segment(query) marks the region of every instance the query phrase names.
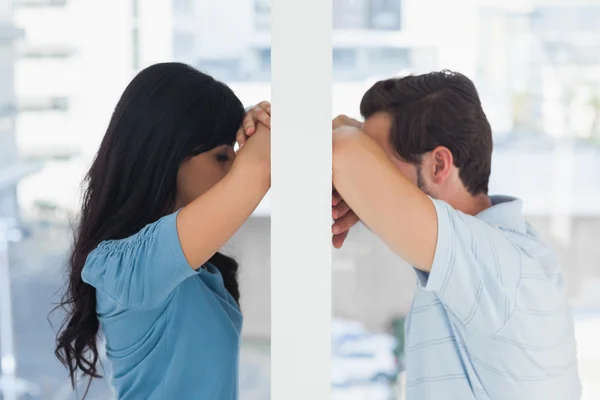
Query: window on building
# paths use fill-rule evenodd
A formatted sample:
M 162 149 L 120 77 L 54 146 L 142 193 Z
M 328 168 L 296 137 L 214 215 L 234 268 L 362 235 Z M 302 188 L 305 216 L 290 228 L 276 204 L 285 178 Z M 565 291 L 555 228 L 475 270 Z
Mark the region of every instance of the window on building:
M 410 53 L 408 49 L 400 48 L 389 48 L 383 47 L 368 50 L 369 63 L 371 68 L 378 70 L 378 72 L 385 72 L 391 74 L 397 73 L 399 71 L 410 67 Z
M 16 108 L 14 104 L 8 103 L 4 103 L 6 104 L 0 104 L 0 119 L 4 120 L 8 118 L 10 118 L 14 116 L 16 112 Z
M 13 7 L 37 7 L 58 6 L 67 6 L 67 0 L 13 0 L 12 3 Z
M 269 31 L 271 26 L 270 22 L 271 6 L 269 0 L 254 0 L 254 11 L 255 31 Z
M 118 97 L 135 73 L 148 64 L 163 59 L 163 47 L 156 49 L 144 26 L 146 12 L 159 2 L 154 0 L 7 0 L 0 3 L 0 87 L 0 164 L 7 167 L 0 179 L 13 176 L 18 165 L 8 165 L 20 158 L 42 168 L 19 185 L 19 209 L 17 209 L 16 184 L 10 183 L 6 192 L 0 193 L 0 215 L 20 220 L 27 233 L 22 243 L 10 243 L 11 262 L 8 269 L 21 272 L 10 281 L 14 286 L 14 337 L 20 338 L 15 344 L 19 373 L 32 379 L 27 388 L 41 387 L 44 398 L 75 399 L 84 387 L 77 385 L 75 391 L 66 386 L 62 374 L 52 374 L 48 367 L 56 362 L 51 347 L 54 333 L 48 326 L 46 305 L 52 302 L 63 283 L 44 277 L 61 274 L 69 248 L 63 244 L 68 243 L 72 235 L 71 223 L 79 212 L 81 181 L 97 150 Z M 186 56 L 185 62 L 229 84 L 243 103 L 249 105 L 270 98 L 270 51 L 255 52 L 256 46 L 269 47 L 262 36 L 269 36 L 269 2 L 260 2 L 258 9 L 264 32 L 254 31 L 254 0 L 248 0 L 248 6 L 236 7 L 233 1 L 227 3 L 231 19 L 248 21 L 250 30 L 259 38 L 240 37 L 238 29 L 215 29 L 200 25 L 192 18 L 202 9 L 202 19 L 217 27 L 222 25 L 223 9 L 216 0 L 168 0 L 170 12 L 153 16 L 153 24 L 169 28 L 168 48 Z M 248 295 L 243 306 L 248 314 L 260 316 L 250 323 L 250 340 L 242 339 L 240 370 L 240 396 L 269 398 L 270 381 L 269 370 L 269 298 L 260 295 L 255 299 Z M 236 243 L 253 257 L 243 259 L 245 266 L 269 278 L 269 208 L 267 199 L 258 208 L 249 228 L 236 237 Z M 114 397 L 108 378 L 96 381 L 90 389 L 90 398 L 109 399 Z M 125 15 L 114 24 L 111 20 L 96 21 L 98 15 L 110 15 L 117 6 Z M 100 57 L 98 47 L 112 49 L 117 42 L 114 57 Z M 103 25 L 103 30 L 90 31 L 89 18 Z M 33 304 L 41 305 L 36 316 L 26 314 Z M 61 313 L 52 313 L 52 324 L 60 324 Z M 253 285 L 247 277 L 240 276 L 240 286 Z M 97 14 L 91 15 L 84 10 L 89 3 Z M 175 38 L 176 33 L 191 33 L 194 38 L 185 35 Z M 99 347 L 104 348 L 104 340 L 100 340 Z M 10 23 L 12 7 L 14 22 Z M 87 77 L 93 75 L 93 84 Z
M 25 97 L 18 99 L 18 110 L 21 112 L 30 112 L 49 111 L 66 112 L 69 108 L 69 98 L 65 96 L 52 96 L 50 97 Z
M 139 70 L 141 65 L 140 58 L 140 38 L 139 29 L 136 27 L 134 27 L 131 32 L 132 48 L 132 66 L 134 70 Z
M 367 0 L 333 0 L 333 11 L 332 9 L 333 17 L 333 29 L 365 29 L 367 25 L 366 13 L 367 9 Z
M 194 59 L 195 41 L 195 36 L 193 33 L 183 32 L 178 32 L 174 34 L 173 41 L 173 54 L 174 58 L 181 60 Z
M 269 48 L 265 48 L 261 49 L 258 49 L 257 51 L 259 63 L 260 64 L 259 66 L 261 70 L 269 70 L 270 72 L 271 66 L 271 49 Z
M 131 31 L 132 55 L 132 68 L 137 71 L 141 68 L 140 53 L 140 35 L 138 22 L 139 14 L 139 0 L 132 0 L 132 9 L 133 27 Z
M 33 59 L 63 59 L 74 55 L 77 51 L 75 47 L 64 45 L 56 45 L 47 44 L 43 45 L 23 45 L 18 47 L 17 53 L 20 58 Z
M 332 49 L 332 63 L 334 71 L 343 71 L 350 70 L 356 68 L 357 60 L 357 49 L 340 48 Z
M 401 9 L 402 7 L 401 0 L 369 0 L 368 21 L 368 26 L 370 29 L 383 30 L 401 30 Z
M 174 0 L 173 3 L 173 8 L 176 12 L 185 13 L 193 11 L 193 1 L 191 0 Z
M 202 71 L 209 74 L 219 80 L 229 82 L 238 80 L 240 60 L 238 59 L 215 59 L 213 60 L 201 60 L 196 62 L 195 66 Z
M 139 10 L 139 0 L 132 0 L 132 16 L 134 20 L 136 20 L 138 19 L 140 15 Z
M 549 5 L 536 8 L 530 15 L 531 25 L 536 32 L 555 33 L 561 34 L 566 33 L 580 32 L 597 33 L 600 31 L 600 27 L 597 22 L 600 17 L 600 6 L 596 5 L 589 5 L 576 7 L 558 6 L 553 6 Z

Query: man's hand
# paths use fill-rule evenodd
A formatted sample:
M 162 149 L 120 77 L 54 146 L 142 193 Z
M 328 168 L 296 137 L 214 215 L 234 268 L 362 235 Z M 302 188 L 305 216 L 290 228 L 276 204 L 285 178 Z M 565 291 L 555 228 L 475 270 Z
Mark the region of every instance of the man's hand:
M 332 216 L 335 222 L 332 227 L 332 235 L 333 233 L 332 241 L 335 248 L 341 248 L 347 236 L 349 231 L 355 224 L 359 222 L 359 218 L 350 208 L 337 192 L 334 189 L 332 196 Z
M 245 143 L 249 137 L 253 135 L 256 131 L 256 126 L 257 122 L 262 123 L 270 129 L 271 115 L 271 104 L 267 101 L 263 101 L 246 109 L 246 113 L 241 126 L 236 135 L 236 140 L 241 148 Z
M 332 241 L 335 248 L 341 248 L 347 237 L 349 231 L 359 220 L 358 216 L 350 208 L 347 204 L 341 197 L 338 192 L 334 189 L 332 196 L 332 217 L 335 221 L 332 227 Z M 345 115 L 338 115 L 332 122 L 332 130 L 335 130 L 344 126 L 348 126 L 361 129 L 363 124 L 359 121 Z

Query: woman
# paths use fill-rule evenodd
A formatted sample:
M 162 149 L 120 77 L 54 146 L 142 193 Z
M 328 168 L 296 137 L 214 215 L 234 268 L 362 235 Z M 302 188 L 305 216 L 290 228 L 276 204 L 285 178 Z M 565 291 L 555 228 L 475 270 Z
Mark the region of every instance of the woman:
M 57 340 L 56 354 L 69 370 L 73 386 L 79 372 L 91 378 L 99 377 L 97 340 L 100 324 L 106 341 L 107 355 L 113 367 L 112 383 L 119 399 L 237 399 L 238 357 L 242 316 L 240 311 L 236 261 L 217 252 L 250 216 L 270 187 L 270 133 L 268 113 L 258 107 L 244 119 L 244 108 L 232 91 L 222 83 L 184 64 L 163 62 L 143 70 L 129 84 L 118 103 L 86 180 L 87 186 L 69 265 L 68 290 L 62 303 L 69 312 Z M 236 134 L 246 142 L 236 155 L 233 149 Z M 243 121 L 247 130 L 237 133 Z M 269 103 L 261 103 L 269 114 Z

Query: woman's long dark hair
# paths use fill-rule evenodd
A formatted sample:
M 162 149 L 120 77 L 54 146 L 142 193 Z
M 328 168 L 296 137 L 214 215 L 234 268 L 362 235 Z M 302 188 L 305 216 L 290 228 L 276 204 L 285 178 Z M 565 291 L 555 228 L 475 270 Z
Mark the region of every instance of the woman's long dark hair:
M 126 238 L 138 232 L 145 226 L 174 211 L 177 189 L 177 174 L 182 163 L 191 157 L 224 144 L 232 145 L 244 114 L 243 104 L 227 86 L 185 64 L 175 63 L 161 63 L 149 67 L 139 73 L 127 87 L 117 105 L 97 154 L 84 182 L 86 186 L 79 222 L 75 230 L 73 247 L 68 265 L 68 286 L 59 306 L 66 310 L 67 315 L 57 337 L 55 354 L 68 369 L 72 384 L 75 388 L 78 372 L 91 378 L 101 377 L 98 371 L 99 354 L 97 344 L 99 322 L 96 312 L 96 289 L 82 281 L 81 273 L 89 253 L 105 240 Z M 226 288 L 238 303 L 239 299 L 236 261 L 218 252 L 210 260 L 221 272 Z

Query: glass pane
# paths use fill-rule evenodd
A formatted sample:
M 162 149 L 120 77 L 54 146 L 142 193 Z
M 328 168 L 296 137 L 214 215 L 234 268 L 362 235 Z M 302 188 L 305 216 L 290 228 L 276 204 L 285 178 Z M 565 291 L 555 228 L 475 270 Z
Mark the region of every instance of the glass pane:
M 474 84 L 491 130 L 493 148 L 488 195 L 510 195 L 522 200 L 522 218 L 529 224 L 525 235 L 539 234 L 541 246 L 552 249 L 558 262 L 552 265 L 560 282 L 555 286 L 566 293 L 566 300 L 558 295 L 551 298 L 570 310 L 571 316 L 541 335 L 560 332 L 573 321 L 578 350 L 578 365 L 583 387 L 583 399 L 600 397 L 600 388 L 595 377 L 600 369 L 600 348 L 593 338 L 600 334 L 600 251 L 597 244 L 600 233 L 600 29 L 600 4 L 538 3 L 524 8 L 520 3 L 474 2 L 371 0 L 359 11 L 358 3 L 340 1 L 334 3 L 334 26 L 341 28 L 340 16 L 349 15 L 352 21 L 365 21 L 360 31 L 333 32 L 333 116 L 344 114 L 362 121 L 360 106 L 364 95 L 377 81 L 404 78 L 448 69 L 466 75 Z M 445 308 L 432 305 L 444 297 L 415 287 L 415 270 L 384 244 L 371 227 L 354 226 L 340 250 L 333 250 L 333 278 L 332 377 L 336 397 L 404 399 L 407 391 L 419 386 L 417 372 L 411 373 L 410 354 L 417 354 L 425 338 L 416 331 L 429 325 L 436 335 L 453 336 L 441 327 Z M 379 110 L 395 114 L 393 121 L 412 120 L 402 130 L 369 123 L 362 128 L 380 144 L 385 145 L 389 157 L 404 170 L 406 160 L 393 153 L 433 139 L 433 132 L 444 127 L 432 120 L 443 111 L 443 103 L 434 101 L 446 91 L 431 88 L 439 84 L 437 80 L 403 85 L 392 83 L 370 102 L 380 103 Z M 419 163 L 415 161 L 403 172 L 416 184 Z M 446 121 L 468 119 L 471 112 L 464 111 Z M 408 398 L 425 398 L 430 396 L 413 392 Z M 457 142 L 450 131 L 449 147 Z M 432 355 L 444 346 L 431 347 Z M 394 140 L 389 137 L 391 129 L 396 129 Z M 428 308 L 440 313 L 425 315 Z M 421 375 L 433 374 L 433 366 Z M 414 228 L 399 225 L 398 231 Z M 469 289 L 469 282 L 464 282 L 463 292 Z M 487 392 L 502 397 L 509 394 Z M 423 126 L 423 137 L 416 137 Z M 419 111 L 417 104 L 428 105 Z M 451 197 L 441 199 L 452 203 Z
M 397 30 L 401 29 L 401 11 L 402 5 L 401 0 L 369 0 L 369 28 L 373 29 L 388 30 Z
M 244 7 L 232 1 L 150 1 L 128 0 L 110 1 L 18 0 L 9 7 L 0 6 L 0 359 L 0 398 L 71 400 L 81 398 L 86 388 L 87 379 L 78 380 L 76 390 L 71 389 L 68 372 L 54 355 L 56 335 L 66 311 L 59 309 L 52 313 L 67 285 L 67 266 L 72 250 L 72 241 L 81 222 L 82 192 L 88 187 L 85 178 L 100 148 L 118 102 L 126 87 L 141 70 L 160 62 L 182 61 L 225 83 L 246 107 L 270 98 L 270 44 L 264 38 L 270 27 L 259 29 L 249 22 L 268 14 L 269 2 L 261 2 L 263 8 Z M 238 275 L 244 324 L 240 340 L 234 328 L 220 327 L 219 334 L 231 349 L 241 343 L 232 365 L 239 363 L 239 399 L 261 400 L 270 398 L 270 299 L 269 292 L 270 258 L 270 211 L 267 199 L 226 245 L 223 252 L 234 258 L 245 272 Z M 156 146 L 153 151 L 162 151 L 174 144 L 177 135 L 201 136 L 235 134 L 229 119 L 211 131 L 205 125 L 213 122 L 191 123 L 192 131 L 183 133 L 180 122 L 197 116 L 189 111 L 205 100 L 200 99 L 169 107 L 186 94 L 182 89 L 145 103 L 165 81 L 150 77 L 143 97 L 131 92 L 126 113 L 136 113 L 131 107 L 139 106 L 141 116 L 115 134 L 120 139 L 128 136 L 127 154 L 112 160 L 151 159 L 151 151 L 134 154 L 134 147 L 151 143 L 151 139 L 133 140 L 130 133 L 146 123 L 146 134 L 167 134 L 166 146 Z M 116 399 L 110 382 L 115 370 L 110 344 L 113 337 L 103 325 L 97 338 L 102 378 L 94 379 L 86 400 Z M 216 314 L 234 310 L 231 277 L 227 277 L 211 299 Z M 186 142 L 178 160 L 171 159 L 176 173 L 162 183 L 179 189 L 177 168 L 194 155 Z M 232 158 L 230 154 L 215 154 L 206 159 L 220 178 Z M 203 320 L 192 341 L 196 344 L 185 349 L 187 353 L 212 344 L 200 338 L 206 327 Z M 162 126 L 155 116 L 178 113 L 172 128 Z M 134 185 L 141 191 L 140 178 L 116 187 L 126 191 Z M 162 199 L 165 208 L 155 216 L 143 215 L 154 220 L 174 206 Z M 141 199 L 143 203 L 168 186 L 161 187 Z M 207 298 L 198 298 L 189 315 L 198 315 L 195 307 Z M 230 96 L 228 104 L 234 109 L 240 105 Z M 234 368 L 224 374 L 234 383 Z M 101 240 L 118 239 L 113 231 Z M 11 397 L 8 390 L 18 388 L 18 397 Z M 223 108 L 221 99 L 217 99 L 214 109 Z M 144 168 L 151 180 L 161 180 Z M 120 168 L 122 178 L 132 170 Z M 91 308 L 92 323 L 99 322 Z M 211 175 L 204 166 L 199 174 Z M 159 358 L 165 354 L 159 344 Z M 94 203 L 102 196 L 93 194 Z M 131 323 L 132 331 L 140 325 Z M 218 144 L 230 141 L 220 138 Z M 190 398 L 207 397 L 193 394 Z
M 333 29 L 363 29 L 367 27 L 367 20 L 365 17 L 365 12 L 368 2 L 367 0 L 333 0 Z

